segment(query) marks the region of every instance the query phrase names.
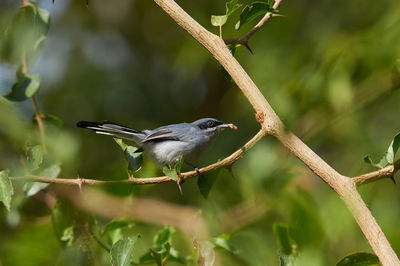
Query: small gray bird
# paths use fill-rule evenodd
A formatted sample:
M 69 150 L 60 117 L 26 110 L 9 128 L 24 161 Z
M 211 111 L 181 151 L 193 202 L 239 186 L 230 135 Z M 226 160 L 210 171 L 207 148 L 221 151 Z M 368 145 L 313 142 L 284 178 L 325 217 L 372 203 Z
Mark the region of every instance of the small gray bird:
M 204 118 L 190 123 L 182 123 L 163 126 L 153 130 L 145 130 L 139 131 L 108 121 L 104 121 L 100 123 L 95 122 L 81 121 L 77 123 L 78 127 L 91 129 L 97 133 L 116 137 L 133 141 L 159 166 L 172 166 L 178 162 L 182 155 L 184 160 L 188 164 L 195 162 L 207 149 L 210 146 L 221 131 L 226 128 L 237 130 L 236 126 L 232 124 L 226 124 L 218 120 L 211 118 Z

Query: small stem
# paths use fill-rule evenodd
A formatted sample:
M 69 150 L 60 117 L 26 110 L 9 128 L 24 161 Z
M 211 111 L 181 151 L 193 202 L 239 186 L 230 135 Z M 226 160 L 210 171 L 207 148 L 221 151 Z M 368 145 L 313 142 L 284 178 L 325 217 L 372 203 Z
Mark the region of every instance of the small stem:
M 44 127 L 42 119 L 35 96 L 32 96 L 31 99 L 32 99 L 32 103 L 34 108 L 36 121 L 37 121 L 41 137 L 41 140 L 44 152 L 47 153 L 47 147 L 45 141 L 45 134 Z
M 219 35 L 221 39 L 222 37 L 222 27 L 220 24 L 219 29 Z

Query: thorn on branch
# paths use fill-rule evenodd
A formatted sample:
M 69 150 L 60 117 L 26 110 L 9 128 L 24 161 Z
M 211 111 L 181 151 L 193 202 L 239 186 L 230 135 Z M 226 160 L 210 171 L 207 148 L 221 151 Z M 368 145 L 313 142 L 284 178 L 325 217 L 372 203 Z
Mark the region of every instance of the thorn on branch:
M 83 182 L 79 172 L 78 170 L 77 175 L 77 182 L 80 192 L 82 192 L 82 186 Z
M 226 166 L 226 168 L 233 179 L 236 179 L 234 174 L 233 171 L 233 164 Z
M 183 178 L 179 177 L 177 180 L 177 182 L 176 182 L 178 186 L 179 190 L 181 194 L 182 195 L 183 195 L 183 191 L 181 185 L 183 182 Z
M 396 181 L 395 180 L 394 175 L 390 175 L 389 178 L 392 180 L 395 185 L 396 185 Z
M 244 45 L 249 51 L 253 56 L 253 52 L 248 43 L 248 41 L 246 41 L 241 45 Z

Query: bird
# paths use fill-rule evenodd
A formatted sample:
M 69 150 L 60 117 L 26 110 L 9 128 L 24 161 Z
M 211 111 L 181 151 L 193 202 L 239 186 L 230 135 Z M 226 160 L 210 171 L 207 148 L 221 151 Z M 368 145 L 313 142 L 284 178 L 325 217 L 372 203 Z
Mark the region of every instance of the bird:
M 99 134 L 107 135 L 122 139 L 133 141 L 144 153 L 148 155 L 157 166 L 162 167 L 166 166 L 172 168 L 182 157 L 185 163 L 194 167 L 193 163 L 202 156 L 211 145 L 222 130 L 229 128 L 237 131 L 237 127 L 231 123 L 225 123 L 213 118 L 203 118 L 190 123 L 182 123 L 167 125 L 151 130 L 136 130 L 113 122 L 107 121 L 98 122 L 82 121 L 77 123 L 78 127 L 92 130 Z

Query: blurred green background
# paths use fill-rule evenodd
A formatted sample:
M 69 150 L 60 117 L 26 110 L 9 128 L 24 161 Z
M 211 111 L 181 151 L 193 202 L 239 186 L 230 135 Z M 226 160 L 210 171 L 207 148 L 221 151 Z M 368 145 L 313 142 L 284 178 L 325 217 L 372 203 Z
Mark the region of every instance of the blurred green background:
M 126 179 L 126 162 L 120 149 L 111 138 L 76 128 L 76 122 L 82 120 L 96 121 L 109 120 L 137 129 L 152 128 L 172 123 L 191 122 L 203 117 L 212 117 L 238 125 L 239 131 L 226 131 L 197 165 L 204 166 L 225 157 L 240 147 L 258 131 L 259 125 L 254 118 L 254 111 L 235 84 L 229 82 L 221 72 L 212 56 L 170 18 L 152 1 L 123 0 L 113 1 L 90 0 L 88 9 L 83 1 L 57 0 L 53 6 L 50 0 L 39 0 L 37 5 L 51 13 L 50 30 L 40 55 L 28 65 L 29 73 L 40 74 L 41 88 L 36 97 L 42 112 L 55 115 L 63 121 L 63 129 L 48 127 L 46 133 L 50 154 L 61 163 L 61 176 L 74 178 L 79 170 L 82 177 L 106 180 Z M 400 87 L 398 78 L 400 70 L 400 4 L 399 0 L 365 1 L 301 1 L 283 1 L 279 10 L 285 17 L 273 18 L 249 41 L 254 55 L 241 47 L 237 58 L 286 125 L 319 155 L 342 174 L 353 176 L 374 170 L 361 159 L 369 153 L 375 161 L 384 153 L 396 133 L 400 131 Z M 237 254 L 218 252 L 220 265 L 279 265 L 278 246 L 272 227 L 275 221 L 289 225 L 299 250 L 299 265 L 332 265 L 342 257 L 355 251 L 372 251 L 365 238 L 343 203 L 333 191 L 271 137 L 266 137 L 233 166 L 234 179 L 224 172 L 210 174 L 216 181 L 207 199 L 202 198 L 194 178 L 184 183 L 182 197 L 174 183 L 140 186 L 112 185 L 100 189 L 114 195 L 152 198 L 200 209 L 213 236 L 229 232 Z M 23 198 L 22 184 L 16 183 L 12 211 L 0 210 L 0 261 L 2 265 L 86 265 L 92 263 L 85 252 L 61 245 L 54 234 L 50 217 L 51 210 L 39 197 Z M 37 127 L 31 122 L 34 113 L 31 101 L 16 103 L 1 98 L 0 103 L 0 169 L 11 169 L 11 175 L 22 173 L 25 145 L 40 143 Z M 400 237 L 397 221 L 400 217 L 400 193 L 398 186 L 387 179 L 360 188 L 360 192 L 396 252 L 400 252 Z M 181 6 L 204 27 L 217 34 L 219 29 L 210 25 L 210 16 L 224 14 L 225 1 L 177 1 Z M 253 204 L 254 217 L 242 224 L 233 217 L 229 226 L 218 217 L 242 203 Z M 143 236 L 137 244 L 138 257 L 147 250 L 156 231 L 163 227 L 139 222 L 133 230 Z M 10 93 L 17 63 L 2 61 L 0 65 L 0 95 Z M 18 0 L 1 0 L 0 5 L 0 27 L 4 27 L 22 5 Z M 230 17 L 223 29 L 223 37 L 240 37 L 256 24 L 250 22 L 239 31 L 234 29 L 239 13 Z M 187 256 L 192 252 L 191 244 L 179 232 L 175 240 L 176 248 Z M 137 175 L 144 178 L 163 174 L 147 160 Z M 107 252 L 97 247 L 92 247 L 100 265 L 108 265 Z M 108 219 L 94 215 L 103 223 Z

